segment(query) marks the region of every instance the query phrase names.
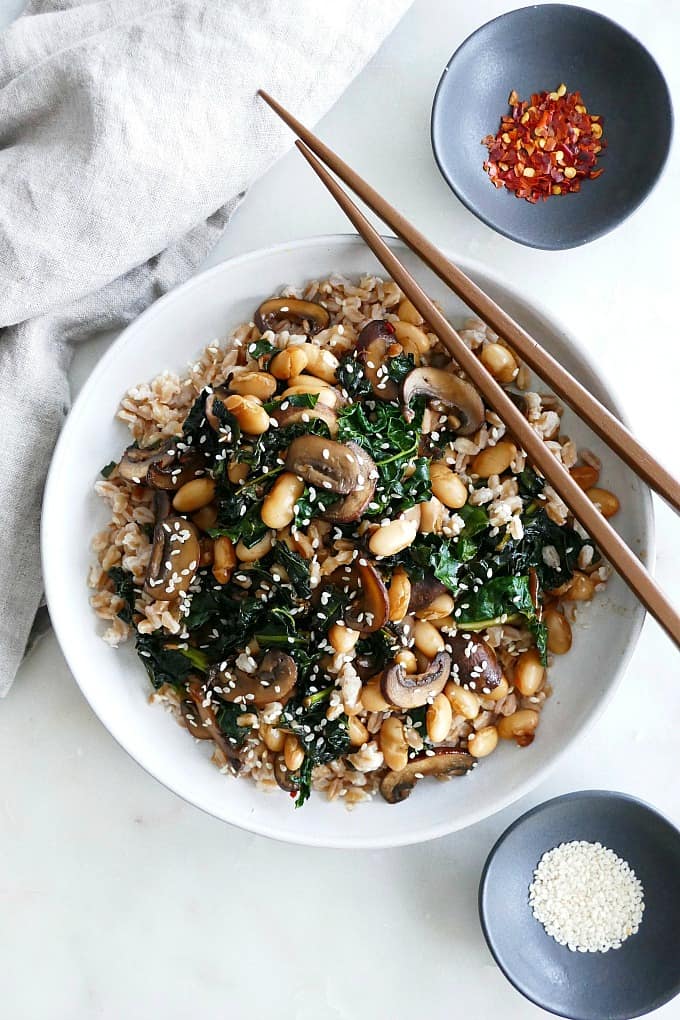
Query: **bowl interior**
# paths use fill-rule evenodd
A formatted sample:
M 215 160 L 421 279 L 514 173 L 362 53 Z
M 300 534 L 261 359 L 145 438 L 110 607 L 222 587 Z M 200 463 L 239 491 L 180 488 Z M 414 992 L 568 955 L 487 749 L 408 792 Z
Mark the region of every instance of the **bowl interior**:
M 585 791 L 556 798 L 536 807 L 519 819 L 503 834 L 489 856 L 480 885 L 480 913 L 487 942 L 504 973 L 521 992 L 542 1007 L 575 1020 L 625 1020 L 661 1006 L 680 990 L 680 979 L 675 934 L 680 928 L 680 833 L 662 816 L 635 798 L 605 791 Z M 643 886 L 645 909 L 639 931 L 624 942 L 620 949 L 601 954 L 573 952 L 555 942 L 532 915 L 528 902 L 528 887 L 540 857 L 554 846 L 574 840 L 602 843 L 628 862 Z
M 630 214 L 651 190 L 667 157 L 672 129 L 672 109 L 668 88 L 659 67 L 640 43 L 616 23 L 592 11 L 557 3 L 520 9 L 498 17 L 472 34 L 452 56 L 439 84 L 432 112 L 432 145 L 441 172 L 461 201 L 484 222 L 506 236 L 532 247 L 566 250 L 606 233 Z M 501 115 L 508 113 L 508 96 L 513 88 L 525 100 L 533 93 L 557 88 L 562 81 L 571 90 L 580 90 L 589 112 L 602 115 L 607 148 L 599 164 L 605 171 L 598 179 L 584 181 L 580 192 L 532 204 L 518 199 L 504 188 L 495 189 L 482 166 L 488 152 L 480 139 L 497 133 Z
M 116 739 L 143 767 L 178 794 L 216 816 L 254 831 L 301 843 L 332 846 L 382 846 L 416 842 L 460 828 L 503 807 L 533 785 L 603 706 L 635 643 L 643 615 L 638 603 L 616 577 L 588 609 L 588 628 L 576 632 L 573 651 L 557 663 L 551 675 L 555 687 L 534 745 L 521 753 L 514 747 L 502 747 L 467 779 L 446 784 L 422 783 L 406 803 L 391 807 L 379 799 L 351 813 L 318 797 L 296 812 L 287 796 L 257 794 L 252 784 L 223 777 L 210 763 L 207 749 L 191 740 L 161 709 L 147 705 L 149 686 L 145 672 L 130 645 L 113 650 L 101 640 L 101 627 L 90 606 L 85 581 L 91 561 L 90 538 L 107 520 L 107 506 L 92 490 L 101 466 L 118 457 L 130 438 L 126 427 L 114 418 L 119 401 L 130 386 L 168 369 L 181 372 L 207 343 L 250 317 L 260 301 L 281 286 L 336 272 L 352 275 L 383 272 L 361 240 L 352 235 L 314 238 L 242 256 L 211 269 L 161 299 L 129 327 L 101 360 L 76 401 L 57 446 L 47 485 L 43 517 L 43 552 L 46 589 L 55 630 L 69 665 L 89 703 Z M 460 265 L 615 412 L 617 405 L 582 353 L 562 331 L 498 281 L 463 261 Z M 618 493 L 623 507 L 615 522 L 627 543 L 645 559 L 652 539 L 650 496 L 635 476 L 603 449 L 569 413 L 565 419 L 565 431 L 603 457 L 603 483 Z M 398 242 L 392 242 L 407 266 L 458 324 L 467 316 L 466 308 Z

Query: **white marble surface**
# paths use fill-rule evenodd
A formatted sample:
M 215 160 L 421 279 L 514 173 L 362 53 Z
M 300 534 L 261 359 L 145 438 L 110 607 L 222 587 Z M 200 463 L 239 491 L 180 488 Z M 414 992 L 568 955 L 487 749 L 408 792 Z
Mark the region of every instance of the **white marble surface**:
M 422 846 L 383 852 L 330 852 L 279 845 L 230 828 L 180 801 L 147 775 L 115 744 L 84 702 L 52 636 L 42 642 L 0 708 L 0 950 L 3 1016 L 10 1020 L 77 1020 L 197 1016 L 262 1017 L 270 1012 L 282 1020 L 346 1020 L 371 1016 L 383 1020 L 421 1014 L 439 1020 L 458 1014 L 469 1020 L 520 1020 L 544 1015 L 515 992 L 491 962 L 475 914 L 477 881 L 488 849 L 507 824 L 527 807 L 559 792 L 592 787 L 615 788 L 642 796 L 680 824 L 680 787 L 677 781 L 680 659 L 658 627 L 648 620 L 632 662 L 611 707 L 562 767 L 523 801 L 465 832 Z M 680 369 L 677 321 L 680 150 L 677 140 L 664 178 L 644 206 L 613 234 L 575 252 L 546 254 L 519 247 L 477 222 L 455 201 L 435 169 L 429 148 L 428 121 L 432 93 L 447 57 L 471 30 L 514 4 L 497 1 L 418 0 L 401 25 L 319 128 L 323 136 L 437 242 L 485 263 L 548 300 L 554 312 L 590 343 L 593 355 L 623 397 L 640 438 L 676 469 L 680 466 L 675 429 Z M 276 241 L 346 228 L 346 223 L 296 153 L 290 153 L 252 190 L 211 261 Z M 664 69 L 675 97 L 680 95 L 680 6 L 673 0 L 598 0 L 591 5 L 621 22 L 644 41 Z M 680 604 L 678 521 L 658 502 L 658 580 Z M 73 374 L 77 389 L 102 343 L 81 354 Z M 19 0 L 0 0 L 0 26 L 21 9 Z M 654 1014 L 664 1020 L 680 1016 L 677 1000 Z

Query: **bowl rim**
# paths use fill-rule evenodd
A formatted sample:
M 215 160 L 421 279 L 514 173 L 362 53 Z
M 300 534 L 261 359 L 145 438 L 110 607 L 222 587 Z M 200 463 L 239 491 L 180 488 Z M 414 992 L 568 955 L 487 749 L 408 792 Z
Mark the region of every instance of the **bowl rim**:
M 598 239 L 611 232 L 637 211 L 647 199 L 667 169 L 674 133 L 675 120 L 671 93 L 665 76 L 657 60 L 645 45 L 630 31 L 614 19 L 597 11 L 577 5 L 562 3 L 531 4 L 501 13 L 477 28 L 462 41 L 447 61 L 436 86 L 430 114 L 430 142 L 435 162 L 444 180 L 461 204 L 479 220 L 497 233 L 520 245 L 542 251 L 563 251 L 575 249 Z M 534 242 L 501 225 L 479 210 L 477 206 L 460 191 L 455 179 L 441 159 L 438 145 L 435 139 L 435 122 L 441 101 L 441 96 L 449 69 L 462 50 L 477 36 L 494 23 L 528 10 L 536 10 L 538 6 L 542 9 L 559 8 L 588 15 L 614 26 L 646 54 L 654 66 L 665 89 L 668 106 L 668 127 L 663 154 L 656 174 L 629 210 L 600 229 L 591 230 L 578 241 L 566 245 Z
M 530 994 L 514 977 L 497 955 L 493 939 L 489 932 L 488 917 L 484 902 L 488 883 L 488 876 L 498 851 L 515 830 L 553 805 L 573 800 L 605 800 L 632 804 L 646 813 L 654 816 L 675 832 L 680 843 L 680 829 L 656 807 L 647 801 L 622 791 L 599 789 L 584 789 L 571 791 L 548 799 L 535 805 L 515 819 L 500 835 L 489 852 L 480 877 L 477 901 L 480 925 L 488 948 L 496 964 L 505 977 L 524 998 L 550 1013 L 562 1017 L 566 1020 L 585 1020 L 581 1015 L 557 1012 L 537 995 Z M 680 974 L 671 992 L 665 997 L 655 1001 L 647 1008 L 636 1014 L 630 1014 L 631 1017 L 643 1016 L 669 1002 L 680 993 Z
M 228 800 L 222 813 L 215 812 L 198 793 L 190 797 L 140 759 L 127 742 L 124 727 L 111 728 L 99 712 L 79 678 L 74 654 L 66 641 L 62 642 L 60 632 L 63 599 L 58 577 L 52 575 L 49 551 L 58 537 L 55 515 L 46 511 L 59 487 L 59 468 L 70 438 L 69 421 L 75 420 L 89 388 L 105 376 L 109 365 L 117 358 L 120 347 L 127 341 L 127 334 L 141 322 L 149 322 L 168 304 L 181 299 L 207 279 L 219 277 L 226 265 L 241 265 L 304 248 L 363 243 L 355 232 L 315 235 L 251 250 L 225 260 L 196 274 L 158 299 L 124 328 L 97 363 L 79 392 L 56 444 L 45 485 L 41 522 L 41 556 L 46 598 L 58 643 L 77 685 L 97 718 L 126 753 L 150 775 L 177 796 L 214 817 L 247 831 L 292 844 L 335 849 L 380 849 L 416 844 L 446 835 L 490 817 L 520 799 L 547 777 L 566 754 L 603 713 L 621 682 L 638 640 L 646 614 L 639 602 L 632 612 L 625 650 L 613 668 L 611 683 L 581 728 L 567 744 L 525 781 L 497 801 L 492 808 L 482 807 L 470 811 L 464 826 L 458 826 L 454 817 L 447 821 L 387 837 L 354 834 L 344 838 L 317 836 L 305 833 L 298 836 L 275 823 L 228 818 Z M 471 259 L 461 259 L 464 269 L 486 278 L 500 288 L 512 292 L 572 345 L 583 366 L 599 379 L 600 373 L 583 345 L 554 319 L 549 308 L 503 280 L 502 276 Z M 642 560 L 652 570 L 655 562 L 656 542 L 653 506 L 649 489 L 643 484 L 640 491 L 641 507 L 644 519 Z M 611 409 L 627 425 L 618 396 L 607 381 Z M 391 235 L 383 235 L 391 246 L 406 248 L 404 242 Z

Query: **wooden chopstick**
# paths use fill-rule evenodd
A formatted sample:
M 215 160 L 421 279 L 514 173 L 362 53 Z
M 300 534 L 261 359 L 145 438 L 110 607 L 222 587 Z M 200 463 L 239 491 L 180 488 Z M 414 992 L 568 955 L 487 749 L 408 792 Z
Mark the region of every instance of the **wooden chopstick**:
M 259 94 L 268 104 L 326 165 L 372 209 L 465 303 L 503 338 L 538 376 L 548 384 L 634 472 L 669 503 L 676 511 L 680 513 L 680 481 L 673 477 L 640 443 L 626 427 L 511 317 L 369 184 L 316 136 L 266 92 L 260 90 Z
M 553 455 L 507 394 L 488 372 L 429 298 L 350 198 L 310 150 L 298 140 L 297 147 L 336 200 L 379 261 L 428 323 L 454 359 L 482 394 L 526 452 L 531 461 L 543 474 L 638 598 L 680 648 L 680 616 L 645 568 L 597 509 L 563 466 Z

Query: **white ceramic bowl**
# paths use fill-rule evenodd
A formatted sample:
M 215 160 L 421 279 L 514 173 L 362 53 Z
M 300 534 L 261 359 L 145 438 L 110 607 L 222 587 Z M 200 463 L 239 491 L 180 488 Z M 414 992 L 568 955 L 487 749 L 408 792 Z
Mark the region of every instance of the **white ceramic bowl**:
M 102 627 L 90 607 L 86 578 L 91 559 L 90 538 L 106 521 L 108 509 L 92 488 L 102 466 L 118 456 L 129 441 L 129 431 L 114 417 L 120 398 L 130 386 L 167 368 L 181 371 L 206 343 L 251 317 L 259 302 L 282 286 L 337 271 L 349 275 L 383 271 L 358 237 L 341 235 L 316 237 L 240 256 L 201 274 L 159 300 L 124 331 L 97 366 L 73 407 L 56 449 L 45 493 L 42 540 L 45 582 L 51 616 L 60 645 L 85 697 L 110 733 L 151 774 L 183 798 L 215 816 L 257 833 L 301 844 L 335 847 L 380 847 L 414 843 L 458 830 L 506 806 L 535 785 L 583 732 L 608 701 L 633 649 L 644 616 L 640 606 L 616 576 L 588 610 L 588 628 L 577 629 L 572 652 L 557 661 L 550 675 L 555 691 L 545 710 L 536 741 L 524 751 L 504 745 L 468 777 L 446 783 L 422 782 L 405 803 L 391 807 L 379 798 L 350 812 L 316 794 L 300 811 L 284 793 L 259 794 L 251 783 L 224 777 L 209 761 L 209 749 L 188 737 L 166 712 L 148 705 L 149 682 L 131 644 L 114 651 L 100 639 Z M 507 286 L 477 266 L 461 261 L 460 265 L 593 392 L 620 415 L 620 408 L 576 341 Z M 647 561 L 652 557 L 653 526 L 649 493 L 632 474 L 568 413 L 565 432 L 603 456 L 603 483 L 619 495 L 622 507 L 615 524 L 628 544 Z M 456 324 L 467 315 L 465 307 L 396 240 L 394 249 Z

